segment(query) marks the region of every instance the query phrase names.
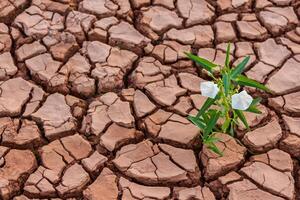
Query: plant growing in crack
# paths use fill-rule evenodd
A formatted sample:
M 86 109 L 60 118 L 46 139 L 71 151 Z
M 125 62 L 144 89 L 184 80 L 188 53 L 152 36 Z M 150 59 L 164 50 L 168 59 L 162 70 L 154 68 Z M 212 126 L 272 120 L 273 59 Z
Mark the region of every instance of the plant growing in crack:
M 212 81 L 201 82 L 200 87 L 201 95 L 207 97 L 207 99 L 199 110 L 196 116 L 188 116 L 188 119 L 195 125 L 201 129 L 201 133 L 202 143 L 214 152 L 222 156 L 222 153 L 214 143 L 221 140 L 215 136 L 217 132 L 227 133 L 234 137 L 234 129 L 239 123 L 239 119 L 249 131 L 249 127 L 244 112 L 250 112 L 260 114 L 261 112 L 257 107 L 261 100 L 261 97 L 253 99 L 246 91 L 242 89 L 245 86 L 252 87 L 266 91 L 270 91 L 268 88 L 254 80 L 248 78 L 242 74 L 250 58 L 249 56 L 246 57 L 234 68 L 230 66 L 230 44 L 227 45 L 226 56 L 225 63 L 220 72 L 220 76 L 216 76 L 214 72 L 218 65 L 203 58 L 197 56 L 190 53 L 186 53 L 187 57 L 195 62 L 206 70 L 208 74 L 212 79 Z M 218 121 L 222 122 L 222 125 L 218 125 Z

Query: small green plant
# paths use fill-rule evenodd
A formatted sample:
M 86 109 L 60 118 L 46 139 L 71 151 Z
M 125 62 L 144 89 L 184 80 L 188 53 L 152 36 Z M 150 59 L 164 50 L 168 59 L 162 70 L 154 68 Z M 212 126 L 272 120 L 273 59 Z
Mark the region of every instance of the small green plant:
M 200 85 L 201 95 L 208 97 L 204 104 L 199 110 L 196 116 L 188 116 L 188 119 L 195 125 L 201 129 L 201 133 L 202 143 L 214 152 L 222 156 L 222 153 L 215 144 L 219 139 L 214 135 L 218 132 L 222 132 L 234 136 L 235 127 L 239 124 L 239 119 L 249 131 L 249 126 L 243 112 L 250 112 L 259 114 L 261 113 L 257 106 L 261 100 L 261 98 L 257 98 L 253 99 L 245 90 L 242 90 L 243 86 L 247 86 L 252 87 L 266 91 L 270 91 L 268 88 L 254 80 L 248 78 L 242 74 L 250 58 L 249 56 L 246 57 L 234 68 L 230 66 L 230 44 L 227 45 L 226 58 L 225 63 L 220 72 L 220 76 L 215 75 L 216 68 L 218 65 L 207 60 L 190 53 L 186 53 L 187 57 L 195 62 L 206 70 L 212 81 L 202 82 Z M 217 125 L 218 120 L 222 121 L 222 125 Z

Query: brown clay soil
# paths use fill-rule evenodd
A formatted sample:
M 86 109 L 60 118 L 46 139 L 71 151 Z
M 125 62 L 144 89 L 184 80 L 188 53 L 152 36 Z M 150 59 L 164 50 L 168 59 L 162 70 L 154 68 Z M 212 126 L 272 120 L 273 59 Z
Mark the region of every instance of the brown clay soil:
M 193 199 L 202 200 L 293 200 L 300 199 L 300 57 L 300 0 L 55 0 L 0 0 L 0 165 L 0 199 L 7 200 L 51 199 L 120 200 L 189 200 Z M 187 114 L 195 114 L 206 99 L 200 95 L 199 84 L 207 78 L 206 74 L 185 57 L 183 52 L 192 52 L 220 64 L 224 62 L 227 41 L 232 43 L 231 59 L 234 66 L 247 55 L 251 57 L 245 75 L 267 85 L 275 94 L 268 94 L 246 88 L 252 95 L 265 97 L 260 105 L 263 115 L 246 114 L 252 131 L 248 132 L 240 125 L 236 131 L 238 141 L 227 135 L 217 135 L 223 140 L 216 144 L 224 153 L 224 157 L 219 157 L 200 144 L 199 130 L 186 119 Z

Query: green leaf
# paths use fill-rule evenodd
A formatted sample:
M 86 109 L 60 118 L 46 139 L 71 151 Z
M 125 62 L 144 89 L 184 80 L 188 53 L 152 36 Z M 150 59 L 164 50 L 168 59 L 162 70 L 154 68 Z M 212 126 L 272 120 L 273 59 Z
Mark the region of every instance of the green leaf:
M 245 126 L 248 130 L 250 130 L 249 126 L 245 117 L 242 111 L 240 110 L 234 110 L 234 111 Z
M 242 73 L 246 66 L 250 58 L 250 56 L 248 56 L 244 58 L 242 62 L 237 65 L 231 73 L 231 78 L 234 79 L 239 75 Z
M 252 101 L 250 106 L 254 106 L 259 104 L 262 100 L 262 98 L 260 97 L 253 99 L 253 101 Z
M 212 115 L 216 113 L 214 112 L 218 112 L 217 111 L 216 109 L 209 109 L 206 113 L 209 117 L 210 119 Z
M 239 121 L 238 120 L 233 118 L 232 121 L 237 125 L 239 125 Z
M 238 75 L 235 80 L 239 85 L 248 86 L 260 89 L 266 91 L 270 92 L 270 90 L 265 86 L 261 84 L 254 80 L 242 75 Z
M 226 119 L 221 128 L 222 128 L 222 132 L 225 133 L 226 133 L 227 130 L 230 125 L 231 121 L 231 118 L 227 118 L 229 119 Z
M 253 113 L 257 114 L 261 114 L 262 113 L 257 107 L 257 105 L 261 102 L 262 98 L 260 97 L 256 98 L 252 101 L 252 102 L 247 110 L 244 111 Z
M 229 68 L 230 58 L 230 44 L 229 42 L 227 46 L 226 55 L 225 65 L 228 69 Z
M 234 136 L 234 127 L 235 123 L 233 119 L 230 124 L 230 128 L 229 132 L 232 137 Z
M 214 99 L 211 98 L 207 98 L 207 99 L 199 111 L 196 116 L 198 118 L 203 115 L 203 114 L 210 106 L 214 104 L 214 103 L 219 97 L 219 93 Z
M 190 53 L 185 52 L 185 53 L 189 59 L 193 60 L 195 62 L 201 66 L 208 71 L 212 73 L 213 73 L 213 68 L 217 66 L 218 66 L 218 65 L 211 62 L 203 58 L 197 56 Z
M 227 75 L 226 71 L 223 75 L 222 80 L 223 80 L 224 90 L 225 95 L 227 96 L 230 89 L 230 78 L 228 73 Z
M 208 113 L 204 113 L 198 118 L 202 118 L 205 124 L 208 124 L 209 120 Z
M 214 143 L 209 143 L 211 144 L 207 144 L 207 147 L 214 152 L 220 156 L 223 156 L 223 151 L 222 153 Z
M 215 143 L 221 141 L 221 139 L 216 137 L 212 137 L 214 136 L 212 134 L 210 137 L 206 139 L 206 143 Z
M 211 116 L 210 120 L 203 132 L 204 132 L 203 135 L 204 138 L 207 138 L 212 131 L 216 124 L 218 119 L 219 119 L 221 113 L 218 111 L 214 111 Z
M 246 110 L 244 111 L 253 113 L 258 114 L 262 114 L 262 112 L 255 106 L 257 105 L 253 105 L 251 106 Z
M 200 120 L 202 119 L 192 116 L 188 116 L 187 118 L 195 125 L 201 129 L 204 130 L 206 126 L 206 124 L 205 123 Z

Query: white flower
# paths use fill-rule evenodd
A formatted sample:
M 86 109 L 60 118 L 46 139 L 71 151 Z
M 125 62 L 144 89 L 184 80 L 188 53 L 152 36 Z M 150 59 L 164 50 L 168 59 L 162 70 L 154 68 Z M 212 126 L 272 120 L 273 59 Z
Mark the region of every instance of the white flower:
M 215 98 L 219 91 L 218 85 L 213 82 L 209 81 L 205 82 L 202 82 L 200 85 L 201 94 L 204 96 L 212 98 Z
M 237 94 L 232 95 L 232 99 L 231 97 L 232 103 L 232 107 L 233 109 L 242 110 L 247 110 L 251 104 L 253 100 L 253 99 L 244 89 L 243 91 Z

